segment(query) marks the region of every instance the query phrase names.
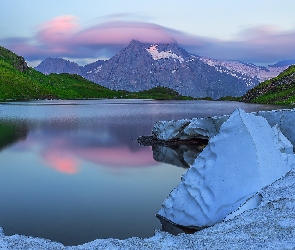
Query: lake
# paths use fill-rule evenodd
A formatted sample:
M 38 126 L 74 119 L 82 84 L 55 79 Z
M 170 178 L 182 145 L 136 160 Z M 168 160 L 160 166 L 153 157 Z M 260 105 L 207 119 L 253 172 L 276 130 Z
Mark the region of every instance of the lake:
M 186 168 L 155 161 L 151 147 L 145 147 L 138 144 L 136 138 L 142 135 L 150 135 L 154 122 L 161 120 L 167 120 L 229 114 L 238 106 L 247 112 L 283 108 L 278 106 L 247 104 L 236 102 L 125 100 L 79 100 L 77 101 L 40 101 L 0 103 L 0 193 L 1 197 L 0 210 L 0 227 L 3 227 L 6 235 L 19 234 L 41 237 L 61 242 L 66 245 L 78 245 L 99 238 L 116 238 L 123 239 L 135 236 L 140 237 L 148 237 L 153 235 L 155 229 L 161 229 L 161 224 L 155 216 L 164 200 L 173 188 L 177 186 Z

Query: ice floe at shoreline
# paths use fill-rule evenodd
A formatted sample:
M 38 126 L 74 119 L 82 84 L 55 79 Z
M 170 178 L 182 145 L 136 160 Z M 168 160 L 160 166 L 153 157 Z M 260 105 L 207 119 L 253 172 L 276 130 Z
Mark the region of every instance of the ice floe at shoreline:
M 280 131 L 277 126 L 271 127 L 267 121 L 262 117 L 256 116 L 252 114 L 248 114 L 237 108 L 222 125 L 219 130 L 218 134 L 210 139 L 208 144 L 198 156 L 193 164 L 183 176 L 180 184 L 170 194 L 163 204 L 157 215 L 174 224 L 192 228 L 201 228 L 212 225 L 223 220 L 228 215 L 236 210 L 246 202 L 253 195 L 264 187 L 272 183 L 283 176 L 295 166 L 295 156 L 293 153 L 293 146 Z
M 284 110 L 254 113 L 250 115 L 241 110 L 237 110 L 230 116 L 163 122 L 157 122 L 152 132 L 161 138 L 180 138 L 193 137 L 197 134 L 204 137 L 209 137 L 209 144 L 194 162 L 193 166 L 207 166 L 210 171 L 206 172 L 199 168 L 192 176 L 189 171 L 195 172 L 192 167 L 184 174 L 183 180 L 191 180 L 190 185 L 196 182 L 199 189 L 203 184 L 194 179 L 198 176 L 210 182 L 205 185 L 216 192 L 214 198 L 226 206 L 227 201 L 235 206 L 221 215 L 216 207 L 211 210 L 207 208 L 207 219 L 216 211 L 219 220 L 212 219 L 213 225 L 193 234 L 181 234 L 177 236 L 158 230 L 153 237 L 142 239 L 136 237 L 124 240 L 112 239 L 100 239 L 78 246 L 64 246 L 63 244 L 43 239 L 20 235 L 6 236 L 0 227 L 0 249 L 152 249 L 295 249 L 295 176 L 293 147 L 295 138 L 292 126 L 295 120 L 295 110 Z M 232 186 L 226 185 L 220 191 L 213 177 L 234 177 Z M 235 164 L 249 165 L 252 171 L 243 168 L 239 170 L 237 177 L 232 175 Z M 228 164 L 229 169 L 224 168 L 213 171 L 217 164 Z M 224 197 L 221 193 L 226 188 L 230 189 L 231 197 Z M 186 211 L 191 211 L 194 202 L 183 200 L 187 204 Z M 205 194 L 206 199 L 199 198 L 199 202 L 206 200 L 209 204 L 214 202 Z M 187 216 L 182 220 L 190 222 L 191 216 Z M 176 199 L 171 204 L 175 206 L 180 201 Z M 238 193 L 242 193 L 242 199 L 237 198 Z M 226 214 L 235 210 L 234 214 L 228 215 Z M 253 151 L 258 153 L 253 158 Z M 235 199 L 241 201 L 236 204 Z M 173 214 L 177 210 L 171 210 Z

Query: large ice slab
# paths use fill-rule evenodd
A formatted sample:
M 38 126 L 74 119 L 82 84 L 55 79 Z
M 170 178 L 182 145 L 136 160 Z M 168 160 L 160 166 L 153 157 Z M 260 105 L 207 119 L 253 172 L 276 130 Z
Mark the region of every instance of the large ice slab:
M 169 195 L 162 205 L 162 207 L 158 213 L 159 216 L 177 225 L 195 228 L 204 227 L 212 225 L 223 220 L 227 215 L 236 210 L 258 191 L 285 175 L 295 164 L 295 160 L 293 152 L 293 146 L 280 131 L 278 126 L 271 127 L 265 118 L 245 113 L 242 109 L 237 109 L 231 115 L 220 127 L 218 134 L 209 140 L 208 144 L 203 151 L 197 158 L 192 166 L 182 177 L 182 182 Z
M 217 116 L 204 118 L 200 118 L 186 119 L 174 121 L 160 121 L 155 123 L 153 129 L 152 134 L 159 140 L 183 140 L 195 138 L 211 138 L 219 132 L 221 125 L 229 118 L 228 114 L 223 116 Z M 295 144 L 295 130 L 291 128 L 294 126 L 295 116 L 295 109 L 281 109 L 283 110 L 263 111 L 253 112 L 253 114 L 257 116 L 261 116 L 265 118 L 272 127 L 277 124 L 284 135 L 289 139 L 294 146 Z

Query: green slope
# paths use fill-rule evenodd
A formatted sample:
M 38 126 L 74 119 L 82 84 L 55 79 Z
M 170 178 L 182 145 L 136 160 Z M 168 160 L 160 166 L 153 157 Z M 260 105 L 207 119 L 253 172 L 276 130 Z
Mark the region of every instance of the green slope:
M 24 73 L 19 71 L 11 65 L 3 60 L 0 59 L 0 100 L 23 100 L 32 99 L 45 98 L 50 95 L 50 92 L 35 79 L 29 76 Z
M 261 83 L 252 89 L 247 92 L 242 98 L 242 102 L 262 103 L 269 104 L 295 104 L 295 65 L 291 66 L 276 77 Z

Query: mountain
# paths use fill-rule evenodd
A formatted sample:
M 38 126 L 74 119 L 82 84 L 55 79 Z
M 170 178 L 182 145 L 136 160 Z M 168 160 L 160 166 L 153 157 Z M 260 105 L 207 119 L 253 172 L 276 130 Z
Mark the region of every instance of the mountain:
M 180 95 L 176 91 L 163 87 L 159 87 L 140 92 L 132 93 L 133 92 L 111 90 L 98 84 L 92 82 L 79 75 L 74 74 L 62 73 L 59 74 L 53 73 L 46 75 L 32 68 L 28 67 L 23 57 L 19 56 L 12 52 L 0 46 L 0 101 L 15 100 L 48 99 L 77 99 L 100 98 L 117 98 L 164 99 L 192 99 Z M 69 69 L 74 65 L 63 60 L 49 59 L 44 63 L 57 61 L 62 65 L 70 65 Z M 96 67 L 103 62 L 96 62 L 84 68 L 79 72 L 88 71 L 90 67 Z
M 79 66 L 81 73 L 81 75 L 85 77 L 86 76 L 94 73 L 98 73 L 100 71 L 101 67 L 105 62 L 104 60 L 98 60 L 98 61 L 88 64 L 84 66 Z
M 269 80 L 266 80 L 247 92 L 242 98 L 242 102 L 264 103 L 269 104 L 295 104 L 295 65 L 288 68 L 276 77 Z
M 276 63 L 273 65 L 269 65 L 269 67 L 284 67 L 288 66 L 293 65 L 295 64 L 295 60 L 283 60 L 281 61 L 280 61 Z
M 243 80 L 249 89 L 254 87 L 261 82 L 269 79 L 275 77 L 289 66 L 293 64 L 289 60 L 289 64 L 281 65 L 270 65 L 267 67 L 258 66 L 251 63 L 247 63 L 239 61 L 225 60 L 217 60 L 204 57 L 200 57 L 202 61 L 215 68 L 215 70 L 223 73 L 228 74 Z
M 276 76 L 286 68 L 286 66 L 278 67 L 274 66 L 268 67 L 262 67 L 251 64 L 238 61 L 228 61 L 216 60 L 191 54 L 176 44 L 178 43 L 162 44 L 147 44 L 132 40 L 129 45 L 107 61 L 98 61 L 80 68 L 80 75 L 89 80 L 100 84 L 111 89 L 117 90 L 121 89 L 129 91 L 139 91 L 152 88 L 158 86 L 168 87 L 173 89 L 183 95 L 197 97 L 209 97 L 216 99 L 225 96 L 240 96 L 246 93 L 246 91 L 252 88 L 261 82 L 272 77 Z M 46 65 L 44 68 L 41 72 L 46 73 Z M 49 64 L 48 68 L 52 68 Z M 58 73 L 57 69 L 54 73 Z
M 138 91 L 160 86 L 172 88 L 182 95 L 187 95 L 195 97 L 211 97 L 215 99 L 225 95 L 242 95 L 247 89 L 245 85 L 242 81 L 230 75 L 224 74 L 217 72 L 211 67 L 202 62 L 198 57 L 190 54 L 175 43 L 171 44 L 144 44 L 133 40 L 130 44 L 116 55 L 101 65 L 97 71 L 92 73 L 86 74 L 84 77 L 92 81 L 116 90 L 123 89 L 129 91 Z
M 48 57 L 50 58 L 47 58 L 38 65 L 35 69 L 47 75 L 51 73 L 59 73 L 57 74 L 63 73 L 67 73 L 81 75 L 81 71 L 77 63 L 71 62 L 68 60 L 67 60 L 60 58 L 54 58 Z

